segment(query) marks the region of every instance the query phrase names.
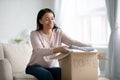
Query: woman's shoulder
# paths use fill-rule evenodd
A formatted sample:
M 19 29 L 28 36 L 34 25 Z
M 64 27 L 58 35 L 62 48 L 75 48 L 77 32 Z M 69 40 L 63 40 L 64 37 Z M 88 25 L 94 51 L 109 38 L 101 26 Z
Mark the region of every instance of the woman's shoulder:
M 53 30 L 57 33 L 61 33 L 62 31 L 62 29 L 60 28 L 58 28 Z
M 35 35 L 38 34 L 38 31 L 34 30 L 32 32 L 31 30 L 31 35 Z
M 31 34 L 34 34 L 38 31 L 33 30 L 32 32 L 31 30 Z

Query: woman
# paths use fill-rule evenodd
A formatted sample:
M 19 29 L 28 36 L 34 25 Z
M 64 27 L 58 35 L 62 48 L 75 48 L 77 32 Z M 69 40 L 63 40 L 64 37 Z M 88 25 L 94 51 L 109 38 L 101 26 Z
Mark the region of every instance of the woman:
M 87 46 L 87 45 L 77 41 L 71 39 L 66 35 L 63 33 L 61 29 L 56 26 L 55 21 L 55 15 L 53 11 L 50 9 L 47 8 L 40 10 L 37 17 L 37 27 L 36 31 L 32 31 L 31 34 L 30 39 L 31 37 L 31 42 L 33 49 L 33 53 L 31 57 L 30 61 L 26 69 L 26 73 L 29 74 L 33 75 L 34 76 L 39 80 L 61 80 L 61 67 L 60 69 L 58 60 L 51 60 L 50 57 L 53 56 L 57 55 L 59 52 L 64 53 L 68 53 L 67 47 L 68 46 L 73 45 L 79 46 L 79 47 L 83 46 Z M 62 43 L 66 44 L 67 46 L 61 46 Z

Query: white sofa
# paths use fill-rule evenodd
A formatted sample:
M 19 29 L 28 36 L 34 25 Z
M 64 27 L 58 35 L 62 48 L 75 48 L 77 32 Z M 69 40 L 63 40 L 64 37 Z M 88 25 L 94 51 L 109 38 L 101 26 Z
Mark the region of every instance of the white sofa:
M 25 74 L 25 69 L 28 62 L 30 58 L 32 51 L 32 47 L 30 45 L 26 44 L 6 44 L 0 43 L 0 80 L 37 80 L 36 78 L 28 74 Z

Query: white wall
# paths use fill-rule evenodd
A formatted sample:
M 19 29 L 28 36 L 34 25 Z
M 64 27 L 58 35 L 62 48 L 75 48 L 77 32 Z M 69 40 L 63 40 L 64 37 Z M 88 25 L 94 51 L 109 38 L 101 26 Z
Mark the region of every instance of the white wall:
M 0 42 L 6 42 L 4 43 L 10 42 L 15 38 L 23 36 L 23 34 L 22 34 L 26 29 L 31 30 L 36 29 L 36 18 L 38 11 L 42 8 L 48 7 L 49 8 L 54 9 L 54 0 L 0 0 Z

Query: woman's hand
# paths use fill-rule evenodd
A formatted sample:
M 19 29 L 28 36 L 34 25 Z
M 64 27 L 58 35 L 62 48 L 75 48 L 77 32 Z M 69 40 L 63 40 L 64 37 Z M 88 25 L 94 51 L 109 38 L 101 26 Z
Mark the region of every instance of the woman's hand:
M 60 46 L 62 47 L 57 47 L 53 49 L 53 52 L 56 53 L 60 52 L 63 53 L 68 53 L 70 51 L 66 48 L 69 48 L 66 46 Z

